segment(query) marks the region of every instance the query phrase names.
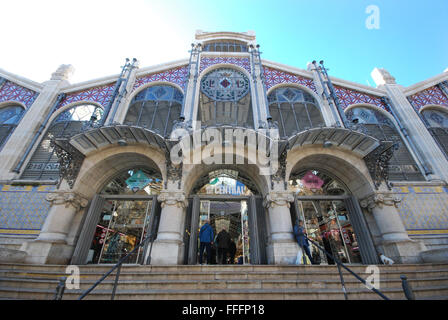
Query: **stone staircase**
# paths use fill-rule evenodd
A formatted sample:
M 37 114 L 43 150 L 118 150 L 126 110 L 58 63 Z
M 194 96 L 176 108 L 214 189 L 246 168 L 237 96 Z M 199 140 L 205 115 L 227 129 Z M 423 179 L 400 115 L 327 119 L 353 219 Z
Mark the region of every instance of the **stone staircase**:
M 336 266 L 282 266 L 272 265 L 182 266 L 157 266 L 123 265 L 115 299 L 153 300 L 151 299 L 190 300 L 324 300 L 344 299 L 338 272 Z M 415 295 L 416 299 L 448 299 L 448 264 L 423 264 L 419 265 L 406 265 L 378 266 L 380 270 L 380 289 L 389 299 L 405 299 L 401 283 L 400 275 L 406 275 Z M 53 299 L 60 276 L 66 276 L 66 266 L 47 265 L 0 264 L 0 299 Z M 77 299 L 79 295 L 97 281 L 111 267 L 103 265 L 80 265 L 80 289 L 65 290 L 63 298 L 68 300 Z M 382 299 L 378 295 L 369 290 L 344 269 L 343 273 L 349 300 Z M 110 300 L 115 276 L 115 271 L 84 299 L 95 299 Z M 366 271 L 366 266 L 354 265 L 349 267 L 365 279 L 371 274 Z

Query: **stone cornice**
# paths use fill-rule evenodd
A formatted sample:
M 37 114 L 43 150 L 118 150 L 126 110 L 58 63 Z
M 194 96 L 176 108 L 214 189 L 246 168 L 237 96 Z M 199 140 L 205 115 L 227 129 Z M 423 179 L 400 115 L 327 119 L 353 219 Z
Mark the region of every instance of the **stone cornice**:
M 281 206 L 285 206 L 290 207 L 290 203 L 294 201 L 294 197 L 293 193 L 286 191 L 270 191 L 266 196 L 264 200 L 264 206 L 267 208 L 273 208 Z
M 0 76 L 4 78 L 9 81 L 13 82 L 28 89 L 38 92 L 39 92 L 43 89 L 43 85 L 37 82 L 28 79 L 9 72 L 0 68 Z
M 187 207 L 188 203 L 184 192 L 180 191 L 174 191 L 162 190 L 160 194 L 158 195 L 157 199 L 160 203 L 161 201 L 161 206 L 162 208 L 166 206 L 175 206 L 180 208 L 184 208 Z
M 89 200 L 79 193 L 66 191 L 57 191 L 47 194 L 45 199 L 54 205 L 63 205 L 67 208 L 71 206 L 75 208 L 77 211 L 87 206 Z
M 440 82 L 448 80 L 448 72 L 444 72 L 435 76 L 423 81 L 417 83 L 403 89 L 403 94 L 407 96 L 411 96 L 424 90 L 434 86 Z

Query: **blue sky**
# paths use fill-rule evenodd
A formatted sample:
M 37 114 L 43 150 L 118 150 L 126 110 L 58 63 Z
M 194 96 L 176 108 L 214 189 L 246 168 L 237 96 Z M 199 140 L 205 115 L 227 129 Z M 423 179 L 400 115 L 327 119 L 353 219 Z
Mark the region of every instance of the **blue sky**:
M 366 85 L 375 86 L 370 74 L 374 67 L 385 67 L 405 87 L 443 72 L 448 66 L 448 0 L 417 1 L 413 0 L 284 0 L 269 1 L 255 0 L 224 0 L 156 1 L 136 0 L 122 1 L 114 0 L 42 1 L 16 0 L 2 4 L 3 24 L 9 26 L 8 31 L 2 33 L 4 47 L 0 53 L 0 68 L 40 82 L 47 80 L 60 64 L 72 64 L 76 71 L 71 82 L 79 82 L 118 73 L 126 57 L 139 59 L 142 67 L 188 58 L 188 51 L 196 30 L 213 31 L 240 31 L 254 30 L 264 59 L 304 69 L 308 61 L 324 59 L 330 75 Z M 366 9 L 370 4 L 379 8 L 379 29 L 368 29 L 365 22 L 372 13 L 366 13 Z

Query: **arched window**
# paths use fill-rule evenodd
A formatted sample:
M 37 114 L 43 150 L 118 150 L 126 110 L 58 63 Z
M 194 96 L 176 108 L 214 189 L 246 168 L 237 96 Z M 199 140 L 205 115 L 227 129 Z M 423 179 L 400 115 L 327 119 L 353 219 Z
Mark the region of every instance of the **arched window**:
M 24 110 L 21 106 L 7 106 L 0 109 L 0 149 L 12 133 L 18 124 L 23 114 Z
M 57 180 L 59 177 L 59 166 L 58 159 L 51 146 L 51 140 L 58 138 L 69 138 L 81 132 L 86 124 L 90 122 L 96 122 L 102 117 L 103 109 L 95 105 L 87 104 L 78 105 L 63 112 L 52 122 L 44 137 L 35 151 L 21 177 L 22 179 L 43 180 Z
M 428 129 L 433 136 L 438 142 L 441 147 L 444 151 L 444 152 L 448 154 L 448 113 L 440 110 L 432 109 L 427 109 L 420 112 L 426 121 Z
M 390 119 L 378 111 L 364 107 L 357 107 L 347 111 L 346 115 L 348 120 L 362 125 L 366 129 L 367 133 L 381 141 L 391 141 L 400 143 L 398 149 L 394 151 L 393 155 L 389 163 L 389 180 L 394 181 L 400 181 L 404 180 L 413 181 L 422 181 L 424 178 L 414 160 L 411 154 L 408 150 L 397 129 Z
M 253 117 L 250 93 L 250 86 L 249 79 L 242 72 L 228 68 L 222 68 L 211 71 L 201 79 L 201 91 L 199 104 L 198 117 L 202 127 L 225 125 L 240 126 L 253 128 Z
M 138 93 L 131 102 L 128 112 L 123 124 L 138 126 L 146 128 L 156 132 L 165 137 L 169 136 L 173 127 L 174 121 L 179 119 L 182 106 L 183 94 L 177 89 L 168 85 L 159 85 L 155 86 L 152 86 Z
M 300 89 L 292 87 L 282 87 L 275 90 L 268 95 L 269 110 L 273 121 L 277 123 L 279 128 L 279 133 L 281 137 L 287 137 L 299 132 L 315 127 L 324 126 L 325 124 L 317 103 L 313 96 Z

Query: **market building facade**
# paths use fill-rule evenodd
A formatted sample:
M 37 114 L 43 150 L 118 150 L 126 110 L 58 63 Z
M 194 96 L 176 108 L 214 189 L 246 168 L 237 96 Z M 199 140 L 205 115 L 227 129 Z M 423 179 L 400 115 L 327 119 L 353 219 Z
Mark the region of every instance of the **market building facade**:
M 403 87 L 384 69 L 375 68 L 372 73 L 376 88 L 329 76 L 323 62 L 310 62 L 305 70 L 261 59 L 254 32 L 198 32 L 187 59 L 140 69 L 137 59 L 127 60 L 120 74 L 76 84 L 67 82 L 74 68 L 64 64 L 45 83 L 37 83 L 2 70 L 0 75 L 0 248 L 2 261 L 49 264 L 114 263 L 141 243 L 128 262 L 140 264 L 198 264 L 198 230 L 208 219 L 216 234 L 226 228 L 237 249 L 229 262 L 247 264 L 294 264 L 299 249 L 293 235 L 293 225 L 302 219 L 309 238 L 346 263 L 377 264 L 380 252 L 400 263 L 442 262 L 448 259 L 448 71 L 409 87 Z M 311 245 L 313 255 L 322 265 L 335 263 Z

